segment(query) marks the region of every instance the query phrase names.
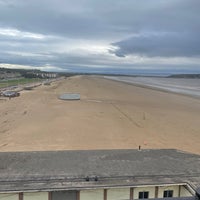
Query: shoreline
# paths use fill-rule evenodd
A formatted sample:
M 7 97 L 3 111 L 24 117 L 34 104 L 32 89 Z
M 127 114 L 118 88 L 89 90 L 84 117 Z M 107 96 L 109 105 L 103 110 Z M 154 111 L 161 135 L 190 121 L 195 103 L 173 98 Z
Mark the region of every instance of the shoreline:
M 200 95 L 189 94 L 182 92 L 178 92 L 172 91 L 169 89 L 161 88 L 154 86 L 152 86 L 140 83 L 135 83 L 123 80 L 114 79 L 105 77 L 104 76 L 102 77 L 99 76 L 99 78 L 101 78 L 109 80 L 118 82 L 123 83 L 128 85 L 132 85 L 136 87 L 147 89 L 149 89 L 157 91 L 171 94 L 175 94 L 183 96 L 189 97 L 200 100 Z

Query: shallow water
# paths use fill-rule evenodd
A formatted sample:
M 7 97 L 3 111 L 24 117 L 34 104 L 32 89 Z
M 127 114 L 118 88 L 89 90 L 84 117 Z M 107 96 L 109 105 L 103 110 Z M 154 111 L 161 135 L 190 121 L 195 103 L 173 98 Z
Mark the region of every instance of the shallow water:
M 200 79 L 191 79 L 179 78 L 175 78 L 155 77 L 137 77 L 109 76 L 105 76 L 105 78 L 106 78 L 123 82 L 131 83 L 139 85 L 144 86 L 150 87 L 154 89 L 160 89 L 166 91 L 182 94 L 188 95 L 200 98 Z

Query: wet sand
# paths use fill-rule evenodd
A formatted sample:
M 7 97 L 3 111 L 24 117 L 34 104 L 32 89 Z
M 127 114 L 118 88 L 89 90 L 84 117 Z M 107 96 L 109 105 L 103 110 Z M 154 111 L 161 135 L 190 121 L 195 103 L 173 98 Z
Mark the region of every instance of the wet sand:
M 24 151 L 57 150 L 104 149 L 129 149 L 136 148 L 140 145 L 144 148 L 175 148 L 200 154 L 200 99 L 195 99 L 190 97 L 143 88 L 128 84 L 96 77 L 82 76 L 77 76 L 61 81 L 52 83 L 50 86 L 40 86 L 31 91 L 22 92 L 20 97 L 5 101 L 5 100 L 0 101 L 0 151 Z M 56 98 L 61 94 L 68 92 L 70 93 L 75 92 L 80 93 L 81 97 L 81 101 L 63 101 Z

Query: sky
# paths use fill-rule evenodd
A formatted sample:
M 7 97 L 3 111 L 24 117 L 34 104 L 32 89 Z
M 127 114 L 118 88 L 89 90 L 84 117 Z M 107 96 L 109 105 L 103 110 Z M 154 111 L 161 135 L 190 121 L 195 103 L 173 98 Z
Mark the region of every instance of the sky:
M 34 68 L 47 71 L 71 72 L 122 73 L 147 72 L 177 72 L 200 73 L 200 0 L 72 0 L 0 0 L 0 67 L 13 68 L 25 68 L 30 69 Z

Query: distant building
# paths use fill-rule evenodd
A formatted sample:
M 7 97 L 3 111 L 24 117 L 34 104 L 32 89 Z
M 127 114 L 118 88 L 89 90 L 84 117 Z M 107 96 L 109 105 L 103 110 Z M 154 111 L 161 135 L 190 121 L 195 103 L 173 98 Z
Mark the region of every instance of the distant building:
M 3 79 L 1 80 L 6 79 L 6 80 L 9 79 L 14 79 L 19 78 L 22 76 L 18 73 L 12 72 L 8 73 L 6 72 L 0 71 L 0 80 Z
M 200 156 L 172 149 L 167 149 L 163 150 L 99 150 L 77 151 L 56 151 L 34 152 L 0 152 L 0 199 L 5 200 L 98 200 L 122 200 L 145 199 L 152 199 L 156 200 L 160 199 L 185 200 L 195 200 L 200 199 L 199 189 L 200 181 Z
M 36 77 L 47 78 L 45 79 L 52 78 L 57 78 L 58 76 L 58 74 L 57 73 L 49 72 L 32 72 L 30 73 L 36 75 Z

